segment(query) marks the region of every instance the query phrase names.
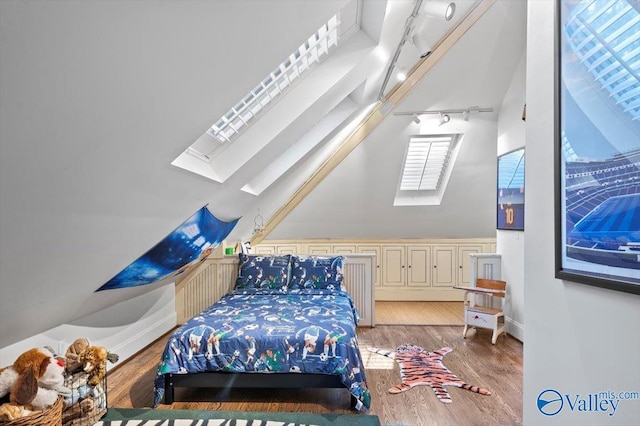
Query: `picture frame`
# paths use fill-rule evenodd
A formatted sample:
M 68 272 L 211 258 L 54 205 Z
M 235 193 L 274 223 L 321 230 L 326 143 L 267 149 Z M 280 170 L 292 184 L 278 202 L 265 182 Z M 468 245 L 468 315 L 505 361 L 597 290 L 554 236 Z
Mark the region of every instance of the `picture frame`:
M 524 231 L 524 204 L 525 186 L 524 171 L 525 159 L 524 148 L 519 148 L 498 156 L 497 163 L 497 229 L 502 230 L 507 230 Z
M 626 0 L 614 2 L 588 2 L 581 0 L 556 0 L 555 57 L 555 121 L 554 125 L 555 233 L 555 276 L 559 279 L 640 295 L 640 113 L 638 89 L 640 82 L 625 60 L 625 37 L 631 36 L 619 30 L 630 18 L 635 20 L 640 12 Z M 597 16 L 608 17 L 605 22 Z

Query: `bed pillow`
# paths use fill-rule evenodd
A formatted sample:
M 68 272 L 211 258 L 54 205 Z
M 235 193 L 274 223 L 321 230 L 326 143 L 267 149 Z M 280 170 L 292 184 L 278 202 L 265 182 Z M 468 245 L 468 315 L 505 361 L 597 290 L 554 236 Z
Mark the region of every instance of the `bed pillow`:
M 289 287 L 293 289 L 305 288 L 328 289 L 340 289 L 342 285 L 343 273 L 343 256 L 328 257 L 316 256 L 298 256 L 294 255 L 292 258 L 292 264 L 291 281 Z
M 240 263 L 239 266 L 239 275 L 236 281 L 235 289 L 251 289 L 255 288 L 274 289 L 284 291 L 288 288 L 291 265 L 291 255 L 255 255 L 239 254 Z

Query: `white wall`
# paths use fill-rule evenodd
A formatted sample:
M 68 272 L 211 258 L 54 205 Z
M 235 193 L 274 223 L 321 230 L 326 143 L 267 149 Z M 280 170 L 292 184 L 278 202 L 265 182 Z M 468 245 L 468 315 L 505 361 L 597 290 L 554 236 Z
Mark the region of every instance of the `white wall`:
M 493 19 L 480 20 L 457 42 L 370 135 L 266 237 L 270 239 L 321 238 L 466 238 L 495 236 L 495 201 L 497 114 L 520 59 L 519 55 L 504 55 L 505 52 L 521 52 L 524 48 L 524 2 L 496 2 L 486 14 Z M 409 136 L 421 133 L 451 133 L 466 134 L 441 204 L 437 206 L 394 207 L 393 202 L 398 184 Z M 426 117 L 420 125 L 412 123 L 411 116 L 394 116 L 392 112 L 405 111 L 464 108 L 469 106 L 492 107 L 495 113 L 473 115 L 467 123 L 459 115 L 454 115 L 448 125 L 438 126 Z M 477 44 L 482 39 L 482 48 Z
M 294 238 L 451 238 L 491 237 L 495 234 L 494 215 L 496 123 L 479 119 L 467 126 L 473 128 L 473 138 L 464 140 L 456 165 L 457 172 L 452 175 L 441 206 L 429 206 L 394 207 L 393 203 L 408 137 L 418 131 L 409 118 L 390 116 L 364 141 L 295 208 L 268 237 L 273 239 Z M 474 217 L 469 221 L 469 206 L 474 206 Z M 452 123 L 449 129 L 457 125 Z
M 525 233 L 518 231 L 497 230 L 496 234 L 497 252 L 501 254 L 502 261 L 501 278 L 508 283 L 507 294 L 505 301 L 505 317 L 507 332 L 522 341 L 524 337 L 524 251 Z M 525 102 L 526 80 L 526 54 L 524 51 L 500 109 L 498 125 L 498 137 L 497 154 L 500 155 L 524 146 L 526 125 L 522 118 L 522 113 Z
M 0 349 L 151 291 L 148 286 L 94 293 L 96 289 L 156 244 L 206 203 L 217 217 L 226 220 L 242 216 L 255 197 L 238 190 L 249 179 L 234 176 L 225 187 L 171 166 L 170 162 L 280 62 L 344 4 L 345 0 L 301 2 L 248 0 L 240 2 L 164 1 L 0 1 L 0 312 Z M 140 318 L 147 315 L 142 303 L 133 307 Z M 14 362 L 0 353 L 0 367 Z
M 524 290 L 526 323 L 524 353 L 524 393 L 523 398 L 524 424 L 625 425 L 638 424 L 640 417 L 640 401 L 621 401 L 613 417 L 601 412 L 572 412 L 567 405 L 556 416 L 545 416 L 538 411 L 536 403 L 538 395 L 546 389 L 554 389 L 573 398 L 603 391 L 640 391 L 640 334 L 637 329 L 640 322 L 640 296 L 554 279 L 554 167 L 553 163 L 554 119 L 554 43 L 553 39 L 555 2 L 550 0 L 537 0 L 528 2 L 528 10 L 526 163 L 525 262 Z
M 175 308 L 175 289 L 173 284 L 157 286 L 147 293 L 116 304 L 92 314 L 50 329 L 13 344 L 0 349 L 0 358 L 3 366 L 8 365 L 26 350 L 35 347 L 50 346 L 56 353 L 64 355 L 67 349 L 76 338 L 86 337 L 91 344 L 105 347 L 109 351 L 118 355 L 120 363 L 133 355 L 175 326 L 177 319 Z M 107 363 L 107 369 L 111 368 L 118 364 Z

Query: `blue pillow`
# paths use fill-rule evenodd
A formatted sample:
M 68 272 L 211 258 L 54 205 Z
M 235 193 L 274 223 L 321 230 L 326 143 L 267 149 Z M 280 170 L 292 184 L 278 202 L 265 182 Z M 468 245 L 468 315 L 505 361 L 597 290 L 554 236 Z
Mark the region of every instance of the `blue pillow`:
M 235 289 L 250 289 L 255 288 L 274 289 L 282 291 L 286 291 L 289 283 L 291 255 L 253 255 L 239 254 L 240 263 L 239 268 L 239 275 L 236 281 Z
M 292 255 L 292 268 L 291 281 L 289 287 L 293 289 L 304 288 L 327 289 L 340 289 L 342 284 L 343 276 L 343 256 L 330 257 L 312 256 L 300 256 Z

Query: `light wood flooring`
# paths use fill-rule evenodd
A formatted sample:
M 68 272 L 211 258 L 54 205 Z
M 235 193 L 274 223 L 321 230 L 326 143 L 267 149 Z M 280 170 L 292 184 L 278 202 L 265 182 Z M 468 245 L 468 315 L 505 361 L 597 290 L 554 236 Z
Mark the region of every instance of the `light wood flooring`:
M 458 326 L 403 326 L 397 325 L 358 329 L 359 342 L 366 368 L 368 386 L 372 397 L 370 413 L 378 416 L 382 425 L 522 425 L 522 343 L 509 336 L 501 336 L 495 346 L 491 344 L 491 331 L 482 329 L 466 339 L 461 336 L 462 328 Z M 159 405 L 159 409 L 187 409 L 210 410 L 309 412 L 322 413 L 353 413 L 347 389 L 258 390 L 244 389 L 231 390 L 177 389 L 175 394 L 178 401 L 170 405 Z M 449 346 L 454 351 L 444 357 L 444 364 L 463 381 L 491 390 L 492 395 L 485 396 L 455 387 L 447 387 L 453 401 L 450 405 L 440 402 L 429 386 L 419 386 L 400 394 L 390 394 L 386 390 L 400 382 L 399 367 L 389 358 L 366 351 L 367 347 L 373 346 L 392 349 L 403 343 L 413 343 L 430 351 Z M 157 365 L 168 336 L 164 336 L 137 355 L 108 373 L 108 406 L 113 407 L 151 407 L 153 384 Z
M 414 301 L 399 302 L 397 301 L 375 301 L 375 319 L 377 325 L 464 325 L 463 302 L 436 302 Z

